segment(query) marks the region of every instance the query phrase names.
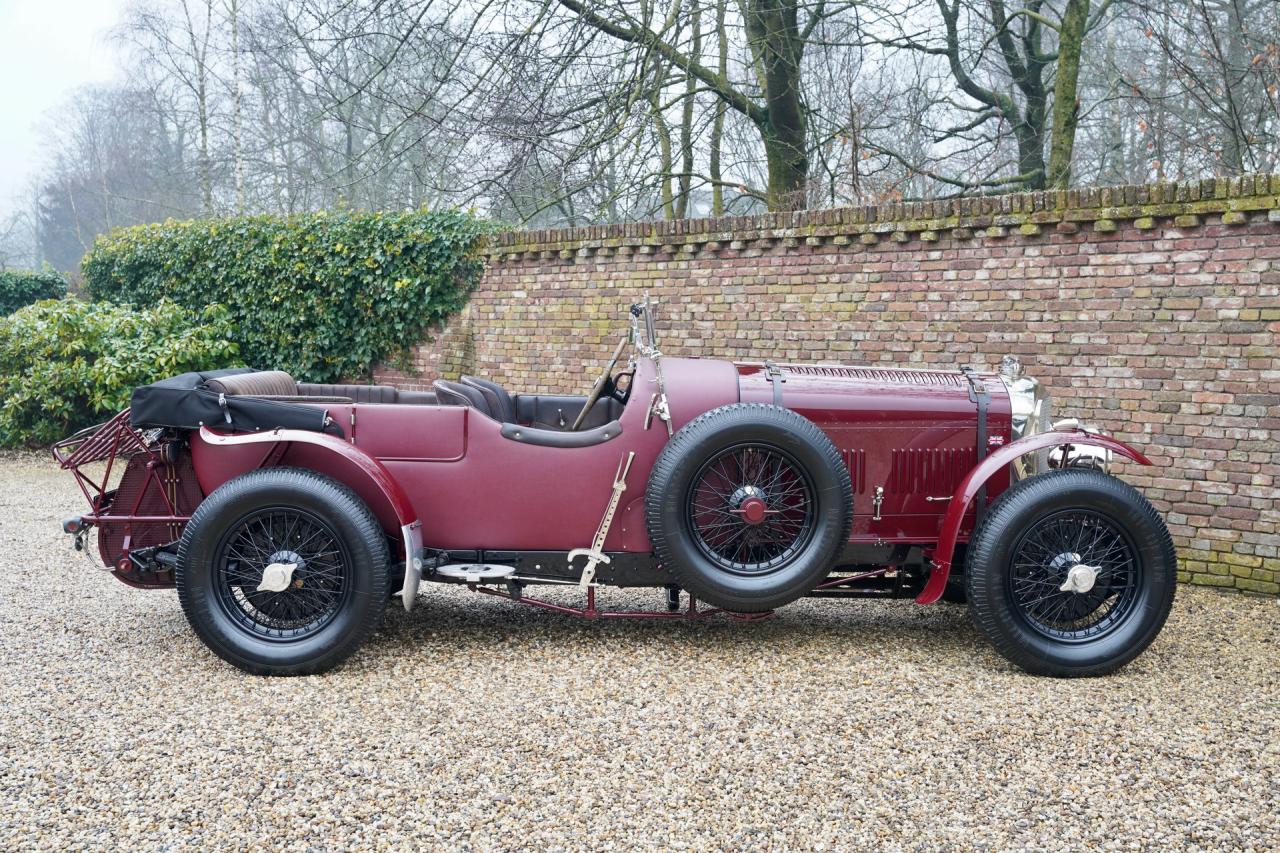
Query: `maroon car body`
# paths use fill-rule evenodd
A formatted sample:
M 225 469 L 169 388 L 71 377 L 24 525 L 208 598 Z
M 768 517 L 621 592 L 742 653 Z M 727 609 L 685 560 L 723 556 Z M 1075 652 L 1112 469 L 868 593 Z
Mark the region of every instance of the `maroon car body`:
M 971 372 L 661 357 L 653 340 L 639 340 L 628 368 L 597 383 L 605 392 L 588 414 L 595 421 L 586 432 L 567 429 L 586 398 L 514 394 L 510 420 L 481 405 L 452 405 L 422 393 L 403 403 L 394 390 L 378 394 L 352 386 L 325 386 L 323 396 L 298 383 L 287 403 L 324 413 L 331 430 L 263 427 L 245 432 L 210 422 L 179 429 L 130 424 L 126 415 L 56 445 L 54 454 L 81 482 L 93 510 L 64 524 L 79 539 L 96 527 L 101 560 L 123 581 L 141 587 L 170 587 L 178 581 L 185 527 L 201 504 L 252 473 L 274 468 L 313 472 L 353 490 L 386 535 L 388 559 L 405 575 L 401 597 L 407 609 L 418 593 L 417 575 L 579 615 L 610 616 L 595 604 L 600 585 L 663 587 L 673 606 L 682 585 L 663 562 L 652 538 L 660 505 L 684 498 L 655 496 L 650 473 L 691 424 L 709 412 L 786 411 L 817 427 L 838 456 L 847 534 L 818 581 L 792 594 L 913 596 L 926 605 L 956 586 L 951 568 L 981 519 L 1038 456 L 1041 469 L 1099 468 L 1112 453 L 1150 465 L 1138 450 L 1072 422 L 1036 431 L 1016 389 L 1017 376 Z M 524 593 L 532 584 L 579 582 L 588 596 L 583 608 L 545 602 Z M 590 550 L 597 533 L 603 536 L 593 580 L 568 552 Z M 704 615 L 691 594 L 688 609 L 659 609 L 643 614 L 664 618 Z M 795 463 L 801 482 L 809 475 L 784 447 L 774 464 Z M 123 478 L 91 473 L 101 461 L 123 470 Z M 625 462 L 624 490 L 602 523 Z M 1073 559 L 1044 570 L 1069 571 L 1084 560 L 1066 548 Z M 470 575 L 437 571 L 461 563 L 479 567 Z M 727 511 L 745 520 L 741 493 Z M 758 512 L 782 512 L 757 499 Z M 1102 530 L 1096 521 L 1085 523 L 1085 532 Z M 485 576 L 484 566 L 507 568 Z M 820 499 L 811 484 L 808 501 Z

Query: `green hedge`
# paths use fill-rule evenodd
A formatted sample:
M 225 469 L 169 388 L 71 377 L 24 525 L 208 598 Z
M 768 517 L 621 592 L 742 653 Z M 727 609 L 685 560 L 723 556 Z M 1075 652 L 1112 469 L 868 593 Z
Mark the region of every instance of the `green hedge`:
M 88 303 L 70 298 L 34 304 L 0 319 L 0 446 L 47 444 L 127 408 L 133 387 L 185 371 L 212 369 L 237 364 L 237 347 L 230 339 L 231 323 L 226 311 L 216 306 L 196 314 L 167 301 L 143 311 L 107 303 Z
M 386 213 L 316 213 L 285 218 L 268 216 L 166 223 L 122 229 L 99 239 L 82 263 L 88 290 L 95 298 L 147 306 L 165 297 L 192 309 L 216 302 L 228 307 L 243 361 L 260 369 L 284 369 L 303 381 L 329 382 L 367 376 L 378 362 L 399 363 L 411 347 L 425 339 L 428 327 L 459 311 L 483 270 L 478 250 L 489 225 L 459 210 Z
M 25 306 L 41 300 L 59 298 L 67 294 L 67 283 L 61 274 L 51 269 L 38 271 L 22 270 L 10 270 L 0 271 L 0 316 L 9 314 Z

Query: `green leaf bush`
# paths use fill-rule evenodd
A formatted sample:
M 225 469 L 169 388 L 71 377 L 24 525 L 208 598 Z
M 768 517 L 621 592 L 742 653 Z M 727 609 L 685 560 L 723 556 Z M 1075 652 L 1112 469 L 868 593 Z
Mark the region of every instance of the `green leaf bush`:
M 167 301 L 143 310 L 103 302 L 89 303 L 67 298 L 40 302 L 0 318 L 0 446 L 46 445 L 86 426 L 101 421 L 128 406 L 133 387 L 186 371 L 213 369 L 237 364 L 237 345 L 231 340 L 232 324 L 227 311 L 216 305 L 196 314 Z
M 43 300 L 61 298 L 67 294 L 67 283 L 61 274 L 51 269 L 37 271 L 27 270 L 8 270 L 0 271 L 0 316 L 7 315 L 27 305 Z
M 459 310 L 484 269 L 478 250 L 491 227 L 483 220 L 458 210 L 376 213 L 346 212 L 174 222 L 128 228 L 100 237 L 81 265 L 92 297 L 146 307 L 165 297 L 193 310 L 214 302 L 227 306 L 242 359 L 254 368 L 286 370 L 302 381 L 331 382 L 368 376 L 378 362 L 402 363 L 410 348 L 425 339 L 428 328 Z

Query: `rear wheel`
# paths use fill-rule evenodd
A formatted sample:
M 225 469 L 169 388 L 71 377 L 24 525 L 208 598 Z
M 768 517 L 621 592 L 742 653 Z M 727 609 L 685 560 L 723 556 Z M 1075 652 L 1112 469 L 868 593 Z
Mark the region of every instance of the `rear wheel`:
M 739 612 L 759 612 L 776 608 L 807 593 L 826 576 L 848 538 L 852 518 L 850 476 L 831 440 L 812 422 L 790 410 L 762 404 L 733 404 L 709 411 L 683 427 L 666 446 L 654 465 L 646 493 L 646 521 L 658 560 L 684 588 L 712 605 Z
M 287 468 L 271 468 L 245 474 L 221 486 L 202 502 L 186 528 L 179 547 L 176 581 L 182 608 L 197 635 L 221 658 L 250 673 L 277 675 L 311 674 L 332 668 L 352 654 L 377 628 L 389 596 L 388 555 L 385 536 L 368 507 L 346 486 L 313 472 Z
M 1035 476 L 1009 489 L 992 507 L 968 547 L 966 587 L 970 608 L 977 624 L 999 652 L 1024 669 L 1035 674 L 1069 677 L 1107 674 L 1133 659 L 1153 641 L 1170 613 L 1176 584 L 1176 555 L 1167 529 L 1153 507 L 1131 486 L 1098 470 L 1068 469 Z

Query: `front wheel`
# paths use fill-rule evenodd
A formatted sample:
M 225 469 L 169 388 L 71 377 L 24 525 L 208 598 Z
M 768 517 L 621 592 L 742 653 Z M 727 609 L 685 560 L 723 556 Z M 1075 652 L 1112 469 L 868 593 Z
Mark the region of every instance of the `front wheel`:
M 965 583 L 970 610 L 980 630 L 1003 656 L 1030 673 L 1062 677 L 1093 676 L 1111 672 L 1132 660 L 1154 640 L 1171 610 L 1176 583 L 1176 556 L 1169 533 L 1155 509 L 1131 486 L 1098 470 L 1066 469 L 1033 477 L 1010 488 L 991 508 L 969 544 Z
M 388 554 L 385 536 L 369 508 L 346 486 L 314 472 L 289 468 L 269 468 L 244 474 L 219 487 L 201 503 L 180 540 L 175 577 L 182 608 L 194 631 L 214 653 L 248 673 L 268 675 L 314 674 L 332 668 L 350 656 L 377 628 L 389 597 Z

